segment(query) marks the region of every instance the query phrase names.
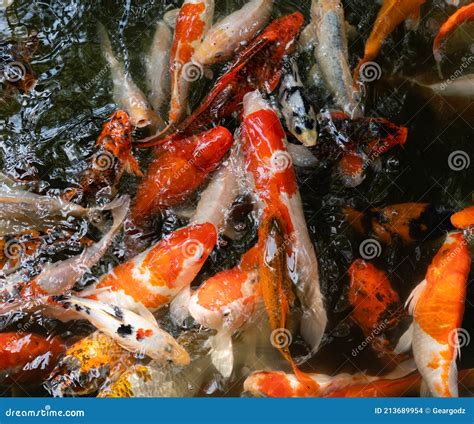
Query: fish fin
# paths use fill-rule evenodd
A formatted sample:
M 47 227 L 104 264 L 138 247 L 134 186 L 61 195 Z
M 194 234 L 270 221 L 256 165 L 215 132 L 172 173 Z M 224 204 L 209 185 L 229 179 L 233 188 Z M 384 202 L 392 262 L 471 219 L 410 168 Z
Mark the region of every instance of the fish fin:
M 327 322 L 327 316 L 323 308 L 316 308 L 310 305 L 304 312 L 301 321 L 300 328 L 301 334 L 304 339 L 309 345 L 311 349 L 310 357 L 317 351 L 322 340 Z
M 418 302 L 420 297 L 423 293 L 425 289 L 427 284 L 427 280 L 424 280 L 416 286 L 411 293 L 408 298 L 405 304 L 405 307 L 407 307 L 410 314 L 412 317 L 416 309 L 416 306 Z
M 143 318 L 151 324 L 154 325 L 158 327 L 159 326 L 157 321 L 154 315 L 140 302 L 136 302 L 136 304 L 134 308 L 134 312 L 141 316 Z
M 144 175 L 140 168 L 139 164 L 135 157 L 130 153 L 130 154 L 124 163 L 124 165 L 125 171 L 129 173 L 138 177 L 143 177 Z
M 233 352 L 232 337 L 230 333 L 226 331 L 221 331 L 214 336 L 209 339 L 209 343 L 211 347 L 211 360 L 214 366 L 224 378 L 229 378 L 232 374 L 234 358 Z
M 174 323 L 180 326 L 183 325 L 184 321 L 190 316 L 188 307 L 191 296 L 191 290 L 190 286 L 185 286 L 175 297 L 170 304 L 170 315 Z
M 399 340 L 396 346 L 392 351 L 396 354 L 400 354 L 405 353 L 409 351 L 412 345 L 413 339 L 413 323 L 412 323 L 399 339 Z
M 461 348 L 459 336 L 459 329 L 455 329 L 454 331 L 455 333 L 453 336 L 453 341 L 455 345 L 455 354 L 453 360 L 454 363 L 459 357 L 460 360 L 461 356 Z
M 424 379 L 423 378 L 420 388 L 420 397 L 426 398 L 430 398 L 433 397 L 432 393 L 430 390 L 428 385 Z

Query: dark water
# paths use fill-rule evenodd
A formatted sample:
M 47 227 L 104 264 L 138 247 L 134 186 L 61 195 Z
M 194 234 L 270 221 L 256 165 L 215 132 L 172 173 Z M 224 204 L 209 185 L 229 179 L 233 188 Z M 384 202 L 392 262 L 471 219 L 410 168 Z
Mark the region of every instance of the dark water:
M 431 50 L 431 43 L 440 23 L 456 9 L 443 0 L 427 1 L 417 31 L 407 31 L 402 24 L 386 42 L 377 60 L 382 70 L 382 78 L 368 87 L 366 94 L 366 116 L 383 116 L 410 129 L 406 148 L 398 147 L 383 156 L 381 170 L 371 170 L 363 184 L 356 188 L 345 188 L 334 175 L 330 165 L 315 170 L 297 169 L 307 220 L 318 253 L 322 286 L 326 297 L 330 321 L 323 348 L 311 364 L 312 368 L 325 372 L 355 371 L 368 369 L 375 372 L 384 368 L 367 348 L 355 360 L 350 353 L 365 338 L 348 320 L 350 310 L 345 297 L 348 281 L 346 271 L 353 260 L 359 257 L 359 244 L 364 240 L 347 227 L 341 213 L 341 207 L 351 205 L 363 209 L 404 202 L 429 202 L 456 210 L 473 203 L 474 164 L 458 173 L 450 168 L 448 158 L 454 151 L 463 151 L 474 161 L 474 105 L 467 99 L 445 99 L 410 83 L 406 78 L 421 78 L 428 82 L 436 81 L 438 76 Z M 98 45 L 97 22 L 102 22 L 111 34 L 113 46 L 124 58 L 137 84 L 145 90 L 143 61 L 153 34 L 154 25 L 164 12 L 179 5 L 180 1 L 15 1 L 13 6 L 0 12 L 0 41 L 15 39 L 20 42 L 29 31 L 38 31 L 39 45 L 31 63 L 39 78 L 38 86 L 28 95 L 14 94 L 0 107 L 0 164 L 2 171 L 15 178 L 40 181 L 41 192 L 52 194 L 77 182 L 77 177 L 86 166 L 103 123 L 116 108 L 111 95 L 113 87 Z M 403 300 L 423 277 L 427 266 L 442 240 L 436 240 L 408 247 L 395 245 L 384 248 L 376 264 L 390 273 L 390 278 Z M 363 0 L 345 0 L 346 19 L 355 27 L 356 36 L 350 40 L 351 65 L 355 66 L 379 7 L 377 3 Z M 250 217 L 247 221 L 247 234 L 239 241 L 223 244 L 213 253 L 199 280 L 234 262 L 253 241 L 256 229 Z M 474 53 L 472 41 L 473 25 L 467 24 L 449 41 L 449 57 L 443 62 L 442 71 L 447 79 Z M 471 272 L 463 326 L 474 338 L 474 286 Z M 308 16 L 310 1 L 277 1 L 276 15 L 300 9 Z M 216 17 L 223 16 L 246 2 L 216 0 Z M 474 367 L 474 341 L 462 350 L 461 368 Z M 315 90 L 308 91 L 318 111 L 330 105 Z M 133 194 L 136 181 L 129 176 L 122 180 L 120 191 Z M 114 260 L 110 254 L 93 273 L 99 275 L 107 269 L 108 261 L 121 260 L 116 246 Z M 163 224 L 164 233 L 177 228 L 182 222 L 170 216 Z M 301 60 L 302 74 L 306 76 L 312 64 L 309 57 Z M 192 101 L 197 104 L 207 87 L 199 86 Z M 472 58 L 471 67 L 464 70 L 465 74 L 474 71 Z M 238 385 L 230 394 L 239 395 Z

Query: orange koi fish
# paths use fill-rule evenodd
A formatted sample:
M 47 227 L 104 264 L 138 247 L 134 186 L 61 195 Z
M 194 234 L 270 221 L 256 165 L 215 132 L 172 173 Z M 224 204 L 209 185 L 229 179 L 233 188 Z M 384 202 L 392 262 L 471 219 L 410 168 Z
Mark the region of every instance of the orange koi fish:
M 459 343 L 458 338 L 463 317 L 468 277 L 471 262 L 466 240 L 462 233 L 454 232 L 448 235 L 443 245 L 434 258 L 428 269 L 425 280 L 414 289 L 407 302 L 414 320 L 413 333 L 413 352 L 417 367 L 432 395 L 438 397 L 458 397 L 456 358 L 459 353 Z
M 167 207 L 178 205 L 191 196 L 204 182 L 210 173 L 216 170 L 233 143 L 233 135 L 223 127 L 216 127 L 204 133 L 184 139 L 171 142 L 157 149 L 156 156 L 150 165 L 145 179 L 139 187 L 135 201 L 131 211 L 131 220 L 134 224 L 139 226 L 145 223 L 154 214 Z
M 385 272 L 377 268 L 372 264 L 360 259 L 354 262 L 349 269 L 350 281 L 348 296 L 349 301 L 353 308 L 352 318 L 362 331 L 367 338 L 371 340 L 371 347 L 377 352 L 395 359 L 392 347 L 386 333 L 399 326 L 405 316 L 403 306 L 400 301 L 398 294 L 392 287 L 390 282 Z
M 284 57 L 291 53 L 296 46 L 296 40 L 305 19 L 301 13 L 296 13 L 276 19 L 240 53 L 228 72 L 217 80 L 213 89 L 195 111 L 177 127 L 176 131 L 172 134 L 166 133 L 156 135 L 143 140 L 137 147 L 147 147 L 164 143 L 170 140 L 189 136 L 208 127 L 212 122 L 217 123 L 222 119 L 241 109 L 244 96 L 255 89 L 264 89 L 269 92 L 273 92 L 279 84 L 282 74 L 281 70 Z
M 233 269 L 222 271 L 204 282 L 191 297 L 189 304 L 189 311 L 192 317 L 200 324 L 206 327 L 217 331 L 217 335 L 209 339 L 212 347 L 211 356 L 212 361 L 217 370 L 226 378 L 231 376 L 234 360 L 233 356 L 232 335 L 248 321 L 252 314 L 259 297 L 258 273 L 257 268 L 258 262 L 257 249 L 253 248 L 244 255 L 240 264 Z
M 49 338 L 39 335 L 30 333 L 24 334 L 20 332 L 7 333 L 0 333 L 0 381 L 3 383 L 14 381 L 22 383 L 40 383 L 51 371 L 54 367 L 58 358 L 65 352 L 65 347 L 62 341 L 58 337 Z
M 364 56 L 359 62 L 353 74 L 353 80 L 355 84 L 360 78 L 361 67 L 366 63 L 376 58 L 380 51 L 383 43 L 399 24 L 409 17 L 419 18 L 420 8 L 427 0 L 384 0 L 383 4 L 379 12 L 369 37 L 365 46 Z
M 445 38 L 449 36 L 453 32 L 461 25 L 466 22 L 474 20 L 474 2 L 459 9 L 453 14 L 444 22 L 440 28 L 436 37 L 433 44 L 433 54 L 437 62 L 440 62 L 442 58 L 441 53 L 442 53 L 441 44 Z
M 468 229 L 474 226 L 474 206 L 472 206 L 454 214 L 451 218 L 451 222 L 454 227 L 458 229 Z
M 244 383 L 244 390 L 257 397 L 301 398 L 306 397 L 356 397 L 357 392 L 365 392 L 369 398 L 373 393 L 378 393 L 381 397 L 395 395 L 397 389 L 402 393 L 413 392 L 420 387 L 420 378 L 418 374 L 412 372 L 416 369 L 410 361 L 399 365 L 396 370 L 384 376 L 371 376 L 364 373 L 350 374 L 344 373 L 333 376 L 317 373 L 311 373 L 307 375 L 319 385 L 319 391 L 316 395 L 307 390 L 295 375 L 274 371 L 261 371 L 255 372 L 248 377 Z
M 190 61 L 196 49 L 200 44 L 204 36 L 212 23 L 214 12 L 214 0 L 185 0 L 179 12 L 176 22 L 174 39 L 172 45 L 170 56 L 170 66 L 172 78 L 171 83 L 171 104 L 169 116 L 169 120 L 171 124 L 178 123 L 187 115 L 188 99 L 189 90 L 191 82 L 197 80 L 202 69 L 200 69 L 198 64 L 194 64 Z
M 85 396 L 94 394 L 107 380 L 111 375 L 119 369 L 124 370 L 133 365 L 133 355 L 125 350 L 113 339 L 102 333 L 97 331 L 92 334 L 80 340 L 69 347 L 52 372 L 46 386 L 46 387 L 54 397 L 73 396 Z
M 316 255 L 307 228 L 303 212 L 301 199 L 297 186 L 296 178 L 289 153 L 286 148 L 286 137 L 282 126 L 276 114 L 264 100 L 259 92 L 255 91 L 246 95 L 244 99 L 244 116 L 241 133 L 246 166 L 253 179 L 257 199 L 263 211 L 263 227 L 269 230 L 268 223 L 275 218 L 282 233 L 283 245 L 289 261 L 288 266 L 292 270 L 290 274 L 297 289 L 296 293 L 301 302 L 303 310 L 303 317 L 301 321 L 301 333 L 310 346 L 313 352 L 318 348 L 326 326 L 327 319 L 319 283 L 319 276 Z M 266 235 L 261 233 L 262 243 L 266 243 Z
M 361 373 L 353 375 L 347 374 L 341 374 L 334 376 L 329 376 L 322 374 L 310 374 L 313 379 L 317 381 L 320 386 L 320 397 L 350 398 L 369 397 L 400 397 L 415 396 L 419 393 L 422 382 L 421 374 L 412 371 L 408 365 L 406 371 L 402 369 L 385 376 L 369 376 Z M 311 393 L 307 391 L 294 375 L 281 372 L 269 372 L 262 371 L 251 374 L 244 383 L 244 389 L 251 394 L 258 397 L 289 398 L 296 398 L 311 397 Z M 466 388 L 474 385 L 472 369 L 459 371 L 459 380 Z
M 73 189 L 66 193 L 68 200 L 80 193 L 87 196 L 92 196 L 102 189 L 107 188 L 112 188 L 113 192 L 120 179 L 124 171 L 139 176 L 143 176 L 138 163 L 131 153 L 132 147 L 132 127 L 129 116 L 126 112 L 119 110 L 113 114 L 111 118 L 103 127 L 96 144 L 96 151 L 93 156 L 91 161 L 91 165 L 82 176 L 80 182 L 80 189 Z
M 382 208 L 372 208 L 364 212 L 360 212 L 351 208 L 344 208 L 343 211 L 349 224 L 361 235 L 372 234 L 384 243 L 389 244 L 398 239 L 407 245 L 426 238 L 433 239 L 439 237 L 447 230 L 451 228 L 448 219 L 451 213 L 443 208 L 429 204 L 421 203 L 405 203 L 392 205 Z

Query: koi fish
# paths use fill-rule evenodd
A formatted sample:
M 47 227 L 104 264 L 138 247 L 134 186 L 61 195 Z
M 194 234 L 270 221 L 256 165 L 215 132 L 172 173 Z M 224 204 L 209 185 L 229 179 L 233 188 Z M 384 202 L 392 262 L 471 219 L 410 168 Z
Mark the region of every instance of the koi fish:
M 244 49 L 240 53 L 228 72 L 217 80 L 214 87 L 201 104 L 191 115 L 180 124 L 172 134 L 164 132 L 143 140 L 138 146 L 143 148 L 164 143 L 171 140 L 189 136 L 208 127 L 211 122 L 215 123 L 237 111 L 242 107 L 242 101 L 245 95 L 257 88 L 264 89 L 268 92 L 273 92 L 279 84 L 282 74 L 281 70 L 284 58 L 292 52 L 296 45 L 296 39 L 302 26 L 304 18 L 300 12 L 276 19 L 264 30 Z
M 453 232 L 447 235 L 445 242 L 434 258 L 428 269 L 425 280 L 420 283 L 412 292 L 407 302 L 410 313 L 413 317 L 413 352 L 417 367 L 430 393 L 437 397 L 458 397 L 458 392 L 456 359 L 460 352 L 458 337 L 463 317 L 469 271 L 471 262 L 466 240 L 462 233 Z
M 433 44 L 433 54 L 437 62 L 440 62 L 442 59 L 441 51 L 442 52 L 441 44 L 445 38 L 449 36 L 453 32 L 461 25 L 466 22 L 474 20 L 474 4 L 472 3 L 460 8 L 445 21 L 440 28 L 436 37 Z
M 138 313 L 142 313 L 143 306 L 152 312 L 169 303 L 184 287 L 189 286 L 207 259 L 217 242 L 217 236 L 216 227 L 210 223 L 206 223 L 187 226 L 175 231 L 141 254 L 129 261 L 119 265 L 101 278 L 93 293 L 90 297 L 110 304 L 119 305 Z
M 371 376 L 361 373 L 352 375 L 348 374 L 341 374 L 334 376 L 329 376 L 322 374 L 311 374 L 312 378 L 317 381 L 321 389 L 321 397 L 347 398 L 390 397 L 415 396 L 419 393 L 422 381 L 420 374 L 412 369 L 407 362 L 406 370 L 401 369 L 384 376 Z M 282 372 L 260 371 L 250 375 L 244 383 L 244 390 L 257 397 L 293 398 L 312 397 L 293 374 L 286 374 Z M 465 387 L 472 387 L 472 370 L 461 370 L 459 376 L 459 380 Z
M 90 335 L 80 340 L 69 347 L 51 374 L 49 379 L 45 386 L 50 393 L 56 397 L 71 396 L 84 396 L 91 395 L 101 388 L 116 370 L 125 370 L 132 366 L 134 362 L 133 355 L 122 348 L 115 340 L 100 332 L 96 331 Z
M 100 331 L 111 337 L 122 347 L 131 352 L 147 355 L 161 364 L 171 362 L 177 365 L 188 365 L 190 361 L 189 356 L 185 349 L 180 346 L 172 336 L 158 327 L 155 320 L 150 319 L 149 315 L 142 316 L 121 307 L 90 299 L 74 296 L 49 297 L 48 301 L 63 308 L 77 319 L 86 319 Z
M 314 27 L 316 40 L 315 49 L 314 53 L 322 75 L 334 99 L 337 106 L 347 113 L 353 118 L 359 117 L 362 115 L 357 94 L 352 84 L 351 74 L 348 62 L 348 43 L 346 31 L 343 6 L 340 0 L 313 0 L 311 7 L 311 16 Z
M 83 174 L 80 179 L 79 188 L 74 188 L 67 191 L 63 197 L 68 201 L 78 195 L 87 196 L 93 196 L 105 189 L 109 190 L 114 194 L 117 185 L 124 171 L 139 176 L 143 176 L 138 163 L 131 153 L 132 147 L 132 128 L 129 117 L 126 112 L 119 110 L 113 114 L 110 120 L 105 123 L 96 143 L 96 151 L 92 157 L 90 166 Z
M 430 90 L 431 92 L 443 97 L 458 97 L 470 99 L 474 98 L 474 74 L 467 74 L 453 80 L 449 79 L 444 81 L 431 84 L 425 84 L 415 79 L 411 79 L 410 81 L 420 87 Z
M 199 79 L 199 74 L 203 71 L 198 66 L 191 61 L 193 55 L 212 23 L 214 12 L 214 0 L 185 0 L 181 8 L 176 21 L 174 39 L 172 45 L 170 57 L 171 81 L 171 105 L 169 115 L 170 124 L 179 123 L 187 114 L 189 89 L 192 81 Z
M 258 32 L 262 29 L 269 19 L 273 5 L 273 0 L 251 0 L 240 9 L 227 16 L 212 26 L 195 52 L 193 58 L 195 62 L 203 66 L 208 66 L 223 62 L 229 59 L 241 48 L 254 38 Z
M 39 383 L 54 367 L 59 357 L 61 356 L 65 349 L 63 342 L 58 337 L 47 338 L 43 336 L 31 333 L 23 334 L 19 332 L 11 333 L 0 333 L 0 382 L 5 383 L 14 381 L 20 383 L 26 383 L 30 384 Z
M 371 346 L 375 352 L 393 359 L 399 360 L 394 353 L 391 344 L 389 335 L 392 330 L 400 326 L 406 316 L 398 294 L 392 287 L 390 282 L 385 272 L 377 268 L 372 264 L 360 259 L 354 262 L 349 269 L 350 281 L 348 296 L 349 301 L 354 309 L 351 316 L 354 321 L 361 329 L 363 333 L 371 342 Z
M 131 221 L 136 225 L 140 226 L 154 214 L 165 208 L 178 205 L 191 196 L 204 182 L 210 173 L 215 171 L 233 143 L 233 135 L 223 127 L 216 127 L 204 133 L 184 139 L 174 141 L 157 149 L 155 158 L 151 163 L 144 181 L 139 186 L 136 198 L 131 213 Z
M 384 243 L 389 244 L 398 239 L 407 244 L 413 243 L 427 238 L 434 239 L 442 235 L 446 230 L 450 229 L 449 218 L 452 213 L 444 208 L 430 204 L 422 203 L 402 203 L 388 206 L 384 208 L 373 208 L 364 212 L 360 212 L 351 208 L 344 208 L 343 211 L 347 220 L 354 229 L 361 235 L 372 234 Z
M 314 146 L 317 141 L 317 121 L 316 114 L 312 105 L 304 92 L 304 87 L 300 78 L 297 64 L 293 61 L 290 65 L 290 71 L 283 77 L 280 88 L 279 97 L 280 104 L 282 108 L 282 113 L 285 119 L 286 125 L 291 134 L 297 138 L 304 146 Z
M 61 224 L 65 218 L 69 217 L 82 218 L 87 218 L 96 226 L 100 225 L 102 217 L 101 208 L 85 208 L 77 204 L 69 202 L 60 198 L 40 195 L 24 190 L 22 186 L 7 178 L 3 178 L 3 183 L 0 187 L 0 237 L 13 234 L 18 234 L 25 231 L 34 230 L 42 231 Z
M 472 206 L 458 212 L 451 216 L 451 222 L 454 227 L 458 229 L 468 229 L 474 226 L 474 206 Z
M 349 397 L 359 390 L 367 393 L 367 397 L 371 396 L 370 392 L 378 389 L 377 393 L 382 397 L 389 396 L 395 392 L 393 386 L 398 387 L 405 392 L 414 392 L 420 386 L 418 373 L 413 373 L 416 369 L 410 360 L 404 363 L 399 364 L 395 370 L 385 376 L 371 376 L 364 373 L 350 374 L 343 373 L 333 376 L 317 373 L 308 374 L 313 381 L 319 385 L 319 391 L 316 395 L 307 390 L 294 374 L 288 374 L 276 371 L 260 371 L 252 373 L 244 382 L 244 390 L 257 397 L 276 397 L 281 398 L 302 397 Z
M 255 305 L 259 297 L 257 264 L 256 249 L 253 248 L 243 256 L 241 263 L 237 267 L 219 273 L 204 282 L 191 296 L 189 304 L 189 311 L 192 317 L 200 324 L 208 328 L 216 330 L 217 334 L 209 339 L 212 363 L 224 378 L 229 378 L 232 372 L 234 360 L 233 356 L 232 335 L 247 322 L 254 310 Z
M 155 112 L 159 115 L 164 104 L 170 92 L 169 56 L 169 52 L 172 44 L 172 34 L 168 26 L 162 20 L 157 24 L 156 29 L 149 53 L 146 59 L 146 77 L 149 93 L 148 98 Z
M 144 397 L 165 397 L 160 395 L 159 392 L 165 392 L 167 397 L 179 397 L 179 395 L 170 388 L 171 384 L 164 381 L 167 374 L 165 370 L 143 365 L 135 365 L 124 372 L 106 388 L 100 391 L 97 398 L 121 398 Z M 148 386 L 150 392 L 154 392 L 148 396 L 145 396 L 141 389 Z M 155 388 L 158 390 L 153 390 Z
M 365 45 L 364 56 L 359 62 L 354 72 L 353 77 L 354 84 L 359 81 L 362 70 L 362 66 L 368 62 L 374 60 L 378 55 L 385 40 L 394 30 L 399 24 L 409 17 L 418 19 L 420 13 L 420 9 L 426 0 L 384 0 L 383 4 L 379 12 L 369 37 Z
M 109 37 L 103 25 L 99 23 L 98 31 L 103 54 L 111 71 L 114 89 L 113 97 L 119 108 L 125 110 L 130 117 L 132 127 L 143 128 L 150 126 L 161 128 L 164 126 L 162 119 L 153 111 L 142 92 L 134 82 L 124 66 L 114 55 Z
M 37 83 L 37 78 L 36 74 L 32 68 L 30 62 L 39 45 L 39 39 L 36 32 L 30 32 L 26 39 L 19 42 L 11 41 L 4 43 L 0 43 L 0 50 L 2 53 L 2 62 L 0 65 L 0 76 L 2 84 L 4 88 L 4 92 L 8 95 L 11 90 L 17 90 L 23 93 L 28 93 L 33 90 Z
M 108 232 L 104 235 L 100 241 L 84 249 L 80 254 L 65 260 L 51 264 L 47 264 L 43 269 L 41 273 L 28 284 L 22 287 L 20 291 L 21 302 L 28 301 L 44 295 L 60 295 L 72 289 L 75 283 L 93 266 L 98 263 L 109 247 L 122 225 L 128 212 L 129 200 L 128 196 L 124 196 L 109 204 L 106 208 L 112 211 L 113 218 L 113 222 Z M 7 306 L 10 310 L 16 303 L 10 304 Z
M 309 235 L 306 224 L 291 158 L 286 149 L 286 139 L 284 131 L 276 114 L 264 100 L 259 92 L 255 91 L 245 96 L 243 122 L 241 130 L 243 147 L 247 170 L 252 176 L 258 202 L 268 218 L 274 217 L 279 220 L 285 240 L 284 245 L 291 262 L 287 265 L 292 270 L 290 276 L 297 289 L 296 293 L 302 305 L 301 333 L 313 352 L 317 350 L 326 327 L 327 319 L 319 283 L 318 265 L 314 248 Z

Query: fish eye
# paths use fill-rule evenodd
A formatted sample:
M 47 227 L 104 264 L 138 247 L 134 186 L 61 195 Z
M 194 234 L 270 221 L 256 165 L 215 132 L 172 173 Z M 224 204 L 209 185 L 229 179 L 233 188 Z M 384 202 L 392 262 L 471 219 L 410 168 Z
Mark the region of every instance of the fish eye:
M 303 134 L 303 130 L 298 126 L 296 126 L 295 129 L 295 131 L 297 135 L 301 135 Z

